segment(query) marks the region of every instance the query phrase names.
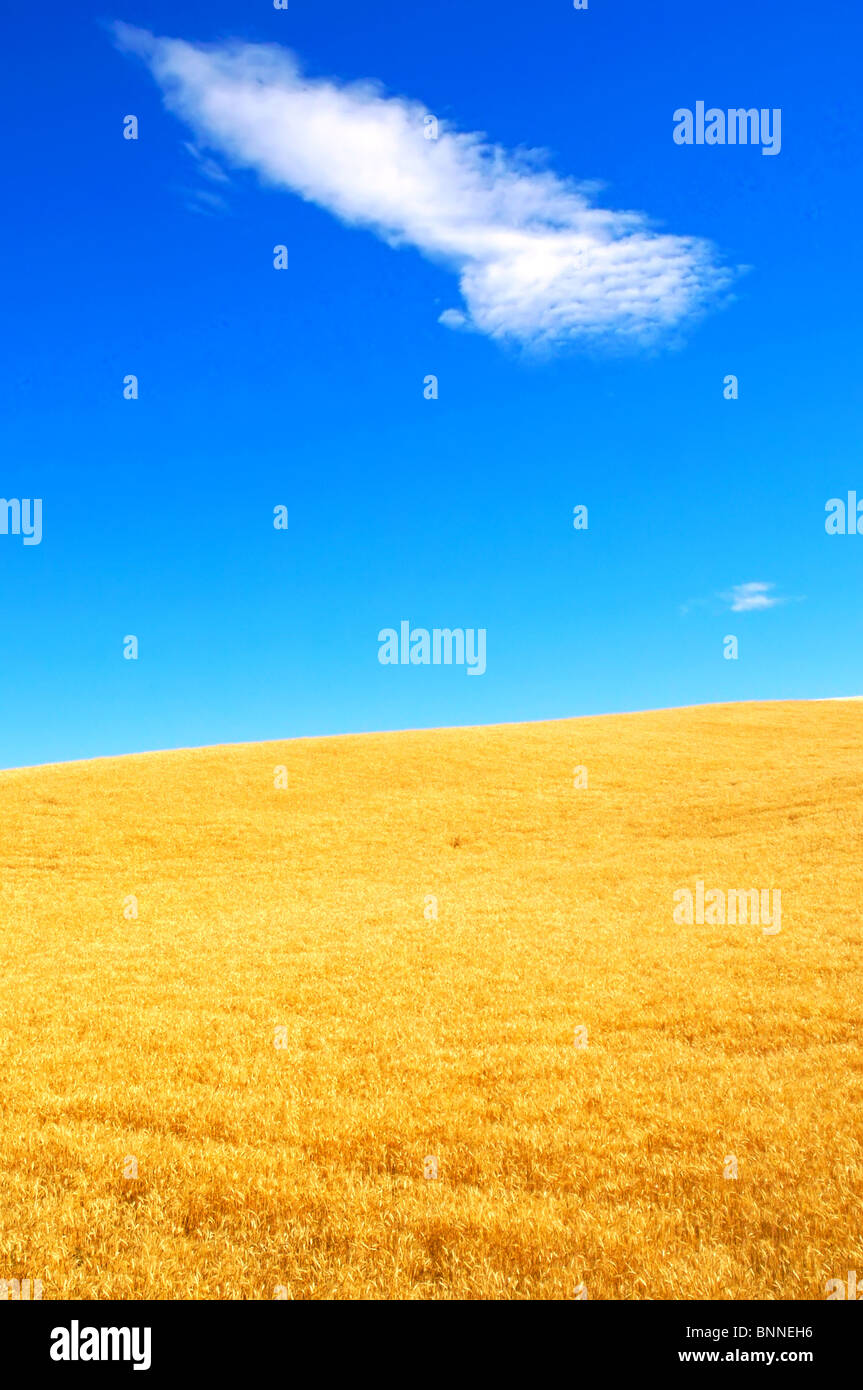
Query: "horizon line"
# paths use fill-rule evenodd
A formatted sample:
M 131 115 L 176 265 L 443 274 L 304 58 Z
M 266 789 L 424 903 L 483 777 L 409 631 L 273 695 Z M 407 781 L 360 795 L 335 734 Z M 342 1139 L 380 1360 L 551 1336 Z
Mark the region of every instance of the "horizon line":
M 863 701 L 863 695 L 825 697 L 774 697 L 762 699 L 707 701 L 689 705 L 655 706 L 632 710 L 558 716 L 542 719 L 503 720 L 484 724 L 412 726 L 389 729 L 346 731 L 335 733 L 290 735 L 282 737 L 178 746 L 114 754 L 98 754 L 90 757 L 63 759 L 51 762 L 26 764 L 0 768 L 0 775 L 107 761 L 154 757 L 168 754 L 203 752 L 215 749 L 249 748 L 291 742 L 305 742 L 352 738 L 370 738 L 415 733 L 440 733 L 487 729 L 513 728 L 530 725 L 571 722 L 576 720 L 618 718 L 644 714 L 656 714 L 712 708 L 735 707 L 741 705 L 794 704 Z

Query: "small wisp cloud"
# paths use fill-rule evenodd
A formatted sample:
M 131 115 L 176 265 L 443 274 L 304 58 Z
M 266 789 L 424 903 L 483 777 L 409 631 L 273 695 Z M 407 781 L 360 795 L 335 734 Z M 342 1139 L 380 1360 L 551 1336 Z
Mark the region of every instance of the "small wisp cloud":
M 767 610 L 791 602 L 799 602 L 801 598 L 792 598 L 776 593 L 776 585 L 770 582 L 760 581 L 750 581 L 733 586 L 730 590 L 716 594 L 708 598 L 691 598 L 680 606 L 681 616 L 687 616 L 692 612 L 708 608 L 718 611 L 717 604 L 736 613 Z
M 603 340 L 646 344 L 689 319 L 719 298 L 732 279 L 708 240 L 653 231 L 645 214 L 598 208 L 584 187 L 545 168 L 538 151 L 511 152 L 488 142 L 482 134 L 461 132 L 439 122 L 434 139 L 427 139 L 429 111 L 419 102 L 389 95 L 373 82 L 344 83 L 304 76 L 295 55 L 277 46 L 235 42 L 205 45 L 164 38 L 119 22 L 112 28 L 118 47 L 143 59 L 161 88 L 165 103 L 194 133 L 196 146 L 328 210 L 345 224 L 368 229 L 393 246 L 411 246 L 457 273 L 463 303 L 440 314 L 441 323 L 534 347 Z
M 757 581 L 735 585 L 730 592 L 723 595 L 733 612 L 744 612 L 769 609 L 778 605 L 785 601 L 779 596 L 771 593 L 775 588 L 775 584 Z

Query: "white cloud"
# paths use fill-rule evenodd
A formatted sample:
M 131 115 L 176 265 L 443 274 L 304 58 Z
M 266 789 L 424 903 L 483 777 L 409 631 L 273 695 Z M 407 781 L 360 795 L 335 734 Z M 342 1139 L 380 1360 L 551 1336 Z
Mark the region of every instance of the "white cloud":
M 731 280 L 708 241 L 652 231 L 644 214 L 603 209 L 591 201 L 594 191 L 543 168 L 537 152 L 510 153 L 475 133 L 458 132 L 441 122 L 438 140 L 424 139 L 424 105 L 387 94 L 373 82 L 347 84 L 304 77 L 295 56 L 277 46 L 230 43 L 207 46 L 158 37 L 121 23 L 113 30 L 119 47 L 142 56 L 162 89 L 166 105 L 191 127 L 199 144 L 236 166 L 254 169 L 262 179 L 320 205 L 348 224 L 371 229 L 392 246 L 408 244 L 457 271 L 464 306 L 443 312 L 440 322 L 534 345 L 607 338 L 643 343 L 690 317 L 719 295 Z
M 192 142 L 184 142 L 184 147 L 194 160 L 201 174 L 214 182 L 225 183 L 231 182 L 228 177 L 215 160 L 205 155 Z
M 191 190 L 187 190 L 188 194 L 186 205 L 189 210 L 196 213 L 208 213 L 213 215 L 228 211 L 228 205 L 223 197 L 206 189 L 195 188 Z
M 730 604 L 732 612 L 741 612 L 768 609 L 786 601 L 780 597 L 769 594 L 775 587 L 773 583 L 755 582 L 750 582 L 734 586 L 730 592 L 721 596 Z

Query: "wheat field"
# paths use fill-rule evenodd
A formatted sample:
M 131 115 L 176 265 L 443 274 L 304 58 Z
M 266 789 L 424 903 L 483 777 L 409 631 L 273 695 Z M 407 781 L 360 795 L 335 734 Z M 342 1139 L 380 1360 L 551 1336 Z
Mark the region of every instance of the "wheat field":
M 141 755 L 0 772 L 2 827 L 2 1086 L 0 1278 L 42 1279 L 44 1298 L 313 1299 L 821 1299 L 827 1280 L 863 1264 L 861 989 L 863 710 L 853 703 L 780 702 L 707 707 L 518 725 L 295 740 Z M 676 924 L 672 894 L 700 880 L 723 888 L 780 888 L 782 926 Z

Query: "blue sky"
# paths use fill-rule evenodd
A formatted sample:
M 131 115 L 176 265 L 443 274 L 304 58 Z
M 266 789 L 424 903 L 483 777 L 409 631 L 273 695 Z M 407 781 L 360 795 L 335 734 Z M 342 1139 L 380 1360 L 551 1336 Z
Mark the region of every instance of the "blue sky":
M 0 534 L 2 767 L 173 747 L 379 729 L 502 722 L 728 700 L 830 696 L 863 692 L 860 597 L 863 536 L 826 536 L 825 501 L 863 487 L 861 452 L 860 152 L 855 99 L 862 20 L 842 2 L 731 3 L 702 12 L 667 3 L 513 4 L 445 0 L 431 7 L 291 1 L 286 13 L 259 3 L 118 3 L 109 9 L 52 3 L 6 16 L 5 48 L 14 55 L 0 97 L 5 131 L 3 497 L 43 499 L 42 544 Z M 382 193 L 401 244 L 380 220 L 374 169 L 350 150 L 357 125 L 338 116 L 344 85 L 370 78 L 382 86 L 355 94 L 376 119 L 425 107 L 447 133 L 477 132 L 504 150 L 544 149 L 549 177 L 594 186 L 589 197 L 619 235 L 618 211 L 637 212 L 632 293 L 654 285 L 644 268 L 661 236 L 674 272 L 716 282 L 656 333 L 639 334 L 605 301 L 602 276 L 585 292 L 576 270 L 548 304 L 513 280 L 511 264 L 497 262 L 501 188 L 463 192 L 458 179 L 483 179 L 457 140 L 455 170 L 429 200 L 395 178 Z M 164 106 L 164 73 L 118 45 L 109 26 L 115 22 L 194 45 L 281 44 L 334 115 L 310 155 L 304 118 L 234 137 L 232 108 L 215 136 L 194 126 L 209 98 L 207 83 L 184 90 L 185 115 Z M 385 667 L 378 662 L 378 632 L 408 618 L 414 626 L 486 628 L 487 673 L 471 680 L 463 667 Z M 672 138 L 674 110 L 707 106 L 782 109 L 782 151 L 766 158 L 757 146 L 677 146 Z M 479 284 L 465 299 L 463 252 L 441 253 L 448 193 L 476 205 Z M 519 165 L 549 227 L 572 183 L 549 185 L 524 155 Z M 735 590 L 764 583 L 773 606 L 732 611 Z M 262 181 L 257 141 L 287 174 L 285 185 Z M 472 332 L 438 321 L 450 309 L 476 317 Z M 589 530 L 572 530 L 574 505 L 589 506 Z M 273 270 L 274 245 L 289 246 L 289 270 Z M 138 375 L 139 400 L 123 400 L 123 378 Z M 123 660 L 125 635 L 139 637 L 139 660 Z M 123 139 L 123 116 L 138 116 L 139 139 Z M 289 507 L 289 530 L 273 529 L 275 505 Z M 739 660 L 723 659 L 725 635 L 739 637 Z M 724 400 L 723 379 L 738 376 L 739 400 Z M 583 313 L 603 332 L 574 330 L 572 316 Z M 423 399 L 426 375 L 438 376 L 439 399 Z M 517 266 L 531 284 L 533 240 Z

